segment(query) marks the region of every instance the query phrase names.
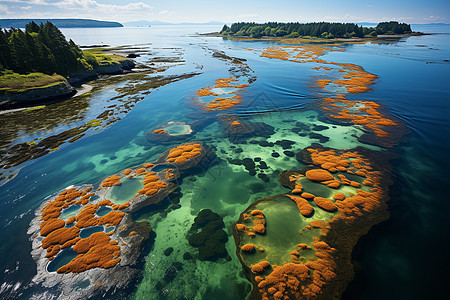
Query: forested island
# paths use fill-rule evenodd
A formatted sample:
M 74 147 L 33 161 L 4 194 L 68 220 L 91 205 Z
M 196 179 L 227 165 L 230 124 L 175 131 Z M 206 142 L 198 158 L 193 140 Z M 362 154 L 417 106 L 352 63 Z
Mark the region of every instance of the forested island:
M 269 22 L 261 24 L 252 22 L 242 22 L 234 23 L 230 26 L 224 25 L 219 34 L 228 36 L 260 38 L 265 37 L 284 37 L 288 38 L 309 37 L 330 39 L 335 38 L 354 38 L 375 37 L 379 35 L 395 35 L 408 34 L 412 33 L 410 25 L 405 23 L 400 23 L 396 21 L 382 22 L 375 27 L 367 27 L 359 26 L 354 23 L 331 23 L 327 22 L 307 23 L 292 22 L 288 23 L 273 22 Z
M 67 41 L 65 37 L 57 27 L 50 22 L 38 24 L 34 22 L 26 23 L 25 30 L 12 28 L 8 30 L 0 28 L 0 107 L 9 107 L 20 106 L 25 103 L 60 98 L 66 98 L 73 95 L 77 91 L 69 84 L 78 84 L 88 79 L 93 79 L 99 74 L 117 74 L 122 73 L 124 69 L 130 69 L 135 66 L 132 61 L 118 55 L 107 55 L 100 49 L 91 49 L 83 51 L 71 40 Z
M 60 28 L 88 28 L 111 27 L 124 27 L 120 22 L 103 21 L 88 19 L 0 19 L 0 28 L 24 28 L 28 23 L 33 22 L 38 23 L 36 24 L 50 22 L 56 26 Z

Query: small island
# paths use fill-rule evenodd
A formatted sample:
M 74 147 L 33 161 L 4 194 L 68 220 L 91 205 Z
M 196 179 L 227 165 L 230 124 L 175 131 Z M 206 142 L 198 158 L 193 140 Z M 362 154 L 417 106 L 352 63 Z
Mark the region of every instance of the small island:
M 319 38 L 323 39 L 346 38 L 372 38 L 385 35 L 402 35 L 413 34 L 410 25 L 405 23 L 400 23 L 396 21 L 382 22 L 375 27 L 367 27 L 359 26 L 354 23 L 332 23 L 328 22 L 306 23 L 292 22 L 288 23 L 274 22 L 269 22 L 262 24 L 251 22 L 242 22 L 234 23 L 230 26 L 224 25 L 220 32 L 221 36 L 236 37 L 263 38 Z
M 77 93 L 75 88 L 88 80 L 95 79 L 98 75 L 115 74 L 121 74 L 125 70 L 130 70 L 135 66 L 134 62 L 119 55 L 111 55 L 103 53 L 103 49 L 94 48 L 83 51 L 71 40 L 67 41 L 61 31 L 52 22 L 40 23 L 30 22 L 25 27 L 25 31 L 18 29 L 0 30 L 0 108 L 10 108 L 41 104 L 69 98 Z

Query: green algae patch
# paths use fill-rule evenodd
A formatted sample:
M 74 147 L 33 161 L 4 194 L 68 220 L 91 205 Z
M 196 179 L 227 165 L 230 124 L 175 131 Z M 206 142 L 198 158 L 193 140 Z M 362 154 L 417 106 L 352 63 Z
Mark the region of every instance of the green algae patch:
M 45 105 L 40 105 L 42 106 L 37 106 L 33 107 L 23 110 L 23 112 L 28 112 L 36 110 L 42 109 L 46 107 Z

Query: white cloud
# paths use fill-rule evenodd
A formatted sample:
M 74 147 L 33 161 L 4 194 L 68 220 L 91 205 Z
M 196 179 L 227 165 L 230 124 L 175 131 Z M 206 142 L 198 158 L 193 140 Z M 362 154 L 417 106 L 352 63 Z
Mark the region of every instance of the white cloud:
M 21 9 L 26 10 L 28 10 L 32 8 L 31 6 L 24 6 L 26 7 L 21 7 Z
M 10 13 L 8 9 L 8 6 L 0 4 L 0 15 L 6 15 Z
M 154 7 L 142 2 L 137 2 L 129 3 L 125 5 L 121 5 L 103 4 L 93 0 L 63 0 L 63 1 L 52 4 L 60 8 L 66 9 L 77 10 L 95 10 L 99 9 L 107 11 L 133 11 L 150 10 Z
M 159 14 L 168 16 L 172 16 L 176 14 L 176 13 L 175 11 L 163 10 L 164 11 L 160 11 Z

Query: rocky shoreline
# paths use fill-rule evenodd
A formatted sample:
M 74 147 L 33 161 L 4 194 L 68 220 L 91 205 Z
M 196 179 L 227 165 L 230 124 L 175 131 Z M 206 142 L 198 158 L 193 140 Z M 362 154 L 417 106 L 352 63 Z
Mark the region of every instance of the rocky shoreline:
M 40 105 L 68 99 L 75 95 L 77 92 L 76 88 L 89 81 L 97 78 L 101 75 L 117 75 L 133 69 L 136 65 L 133 60 L 125 59 L 124 60 L 107 65 L 98 66 L 92 70 L 81 71 L 70 75 L 65 82 L 60 82 L 49 86 L 32 88 L 17 92 L 0 92 L 0 109 L 22 108 L 23 107 Z

